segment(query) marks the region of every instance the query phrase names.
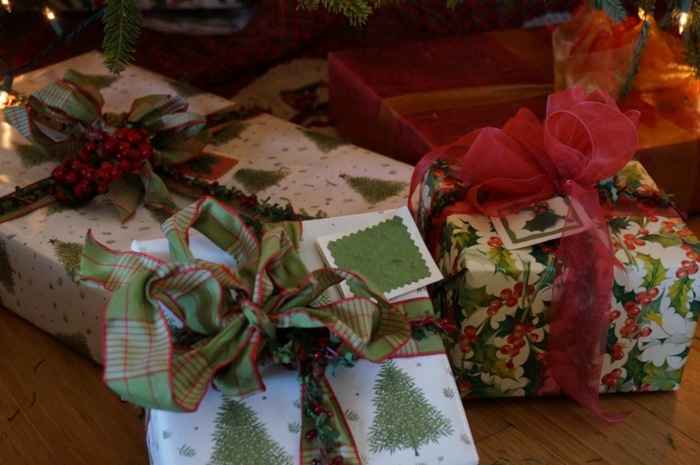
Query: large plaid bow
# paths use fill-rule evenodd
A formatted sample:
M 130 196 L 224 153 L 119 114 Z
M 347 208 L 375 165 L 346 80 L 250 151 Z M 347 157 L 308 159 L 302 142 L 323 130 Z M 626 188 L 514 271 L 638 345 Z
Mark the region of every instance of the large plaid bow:
M 191 411 L 196 409 L 211 382 L 225 394 L 242 395 L 265 389 L 257 366 L 267 345 L 273 348 L 277 343 L 277 331 L 283 328 L 326 328 L 343 341 L 343 346 L 356 355 L 377 362 L 395 354 L 418 351 L 418 346 L 410 338 L 410 323 L 400 309 L 388 302 L 374 287 L 350 271 L 338 269 L 320 269 L 309 273 L 295 250 L 300 231 L 299 223 L 282 223 L 267 230 L 259 242 L 236 213 L 210 198 L 206 197 L 172 216 L 163 226 L 174 263 L 167 263 L 142 253 L 110 251 L 88 236 L 81 265 L 81 279 L 114 293 L 104 313 L 105 380 L 116 392 L 135 403 L 154 408 Z M 188 244 L 188 232 L 193 226 L 230 255 L 238 269 L 194 258 Z M 321 305 L 313 305 L 326 290 L 343 280 L 361 287 L 370 297 L 353 297 Z M 173 318 L 190 330 L 196 341 L 190 345 L 173 344 L 173 336 L 164 308 L 170 311 Z
M 173 213 L 177 209 L 164 183 L 153 171 L 154 167 L 181 163 L 199 155 L 211 138 L 210 131 L 205 128 L 206 121 L 204 117 L 187 111 L 188 105 L 183 98 L 164 95 L 152 95 L 136 99 L 127 113 L 121 114 L 103 113 L 104 99 L 95 84 L 87 77 L 70 69 L 63 78 L 35 92 L 30 96 L 26 105 L 5 108 L 4 111 L 10 123 L 15 127 L 38 149 L 46 156 L 61 163 L 66 157 L 75 156 L 88 140 L 95 140 L 103 132 L 112 133 L 119 127 L 145 128 L 151 134 L 150 141 L 154 150 L 154 158 L 145 161 L 139 176 L 122 178 L 111 182 L 109 193 L 123 221 L 132 216 L 141 198 L 141 192 L 145 191 L 144 199 L 147 206 L 157 206 Z

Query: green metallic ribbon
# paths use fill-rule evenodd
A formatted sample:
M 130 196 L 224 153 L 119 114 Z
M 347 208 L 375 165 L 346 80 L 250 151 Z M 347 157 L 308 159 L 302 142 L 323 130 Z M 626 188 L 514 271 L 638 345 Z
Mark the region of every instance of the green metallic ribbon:
M 110 182 L 109 194 L 123 222 L 131 217 L 142 198 L 147 207 L 155 207 L 174 212 L 177 208 L 163 180 L 154 172 L 154 168 L 179 164 L 198 156 L 211 139 L 211 133 L 206 127 L 206 117 L 187 112 L 188 104 L 183 98 L 164 95 L 153 95 L 140 98 L 134 101 L 128 113 L 122 114 L 102 113 L 104 99 L 90 78 L 70 69 L 62 78 L 30 95 L 26 105 L 5 108 L 4 112 L 11 124 L 47 157 L 58 162 L 75 155 L 85 143 L 103 132 L 112 133 L 119 127 L 146 128 L 150 135 L 149 140 L 154 150 L 153 159 L 144 161 L 144 166 L 138 176 L 129 176 Z M 27 202 L 19 212 L 0 216 L 0 221 L 11 219 L 28 213 L 36 209 L 32 202 Z M 37 205 L 44 206 L 57 200 L 53 196 L 43 193 Z
M 258 367 L 280 343 L 278 332 L 293 328 L 314 330 L 325 328 L 342 341 L 341 348 L 355 356 L 377 362 L 394 356 L 408 356 L 443 352 L 440 337 L 430 337 L 417 341 L 411 337 L 411 321 L 433 314 L 428 299 L 410 301 L 398 306 L 387 301 L 374 285 L 348 270 L 325 268 L 308 272 L 296 250 L 301 234 L 301 223 L 285 222 L 267 226 L 260 241 L 237 214 L 211 197 L 205 197 L 180 211 L 162 224 L 173 262 L 165 262 L 142 253 L 111 251 L 87 235 L 81 266 L 81 281 L 113 293 L 104 313 L 105 381 L 113 390 L 132 402 L 150 408 L 184 411 L 195 411 L 211 383 L 224 394 L 242 396 L 265 390 Z M 335 413 L 331 419 L 339 437 L 337 444 L 346 464 L 361 464 L 354 441 L 330 387 L 324 377 L 319 384 L 328 410 Z M 195 258 L 189 247 L 189 231 L 196 229 L 232 258 L 238 269 Z M 361 287 L 371 297 L 354 297 L 317 305 L 325 290 L 344 280 Z M 163 308 L 167 308 L 195 337 L 196 342 L 186 345 L 175 344 Z M 301 451 L 304 463 L 309 463 L 317 448 L 311 440 L 302 438 Z M 306 415 L 302 415 L 303 427 L 312 427 Z

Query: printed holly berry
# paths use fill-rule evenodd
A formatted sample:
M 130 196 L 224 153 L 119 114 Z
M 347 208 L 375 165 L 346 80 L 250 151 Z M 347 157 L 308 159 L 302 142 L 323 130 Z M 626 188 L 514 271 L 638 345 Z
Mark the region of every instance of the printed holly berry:
M 71 200 L 76 201 L 88 199 L 108 192 L 110 182 L 120 179 L 127 173 L 131 172 L 138 173 L 143 166 L 144 161 L 153 157 L 153 148 L 148 139 L 148 132 L 144 129 L 136 129 L 123 127 L 118 129 L 111 135 L 101 132 L 93 136 L 95 140 L 89 140 L 76 153 L 74 157 L 66 157 L 63 162 L 52 170 L 51 177 L 55 183 L 52 192 L 59 201 Z
M 610 387 L 617 385 L 622 372 L 621 368 L 615 368 L 609 373 L 605 374 L 602 378 L 603 383 Z
M 458 337 L 461 352 L 465 354 L 472 352 L 472 345 L 476 343 L 478 339 L 477 330 L 476 326 L 469 325 L 464 327 L 464 328 Z
M 675 272 L 678 279 L 682 279 L 690 275 L 696 274 L 700 270 L 700 266 L 698 264 L 695 260 L 683 260 L 681 263 L 681 268 Z

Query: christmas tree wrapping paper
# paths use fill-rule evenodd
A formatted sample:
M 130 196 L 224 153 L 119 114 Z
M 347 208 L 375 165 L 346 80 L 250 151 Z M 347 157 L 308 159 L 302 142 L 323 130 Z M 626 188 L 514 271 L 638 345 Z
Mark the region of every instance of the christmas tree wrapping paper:
M 554 57 L 551 28 L 494 31 L 456 38 L 409 42 L 389 47 L 340 50 L 329 53 L 329 110 L 335 126 L 348 141 L 382 154 L 414 164 L 431 149 L 453 142 L 468 132 L 484 127 L 500 127 L 522 107 L 527 107 L 540 117 L 545 115 L 547 95 L 555 89 Z M 656 182 L 683 211 L 700 212 L 700 147 L 697 128 L 700 113 L 692 102 L 697 101 L 697 85 L 688 86 L 674 86 L 670 89 L 643 93 L 633 92 L 624 100 L 617 100 L 622 107 L 641 110 L 642 118 L 638 128 L 640 143 L 637 157 Z
M 174 346 L 188 361 L 173 358 L 174 386 L 182 382 L 183 364 L 194 358 L 198 349 L 215 357 L 206 362 L 219 372 L 214 379 L 217 388 L 199 384 L 195 390 L 186 387 L 180 408 L 150 408 L 147 418 L 147 435 L 151 464 L 239 464 L 244 465 L 321 463 L 376 464 L 437 463 L 475 465 L 479 463 L 466 417 L 439 337 L 434 333 L 418 340 L 409 337 L 404 346 L 399 343 L 403 318 L 420 325 L 434 318 L 426 290 L 396 299 L 402 311 L 392 316 L 384 310 L 372 318 L 373 330 L 363 356 L 351 366 L 328 366 L 326 376 L 336 407 L 331 408 L 316 396 L 310 411 L 306 377 L 265 357 L 258 358 L 265 346 L 278 355 L 286 346 L 284 329 L 317 327 L 320 322 L 346 342 L 327 342 L 326 357 L 358 343 L 347 331 L 363 319 L 364 306 L 358 306 L 357 297 L 346 300 L 332 283 L 319 297 L 301 289 L 324 280 L 303 280 L 303 273 L 293 272 L 296 253 L 311 274 L 320 277 L 329 272 L 315 241 L 320 236 L 356 228 L 392 211 L 306 221 L 281 226 L 293 243 L 295 252 L 285 246 L 287 238 L 276 225 L 262 236 L 260 264 L 252 282 L 263 283 L 267 274 L 282 287 L 261 300 L 257 290 L 250 296 L 270 318 L 264 322 L 243 311 L 250 327 L 241 327 L 249 339 L 232 338 L 231 328 L 237 328 L 238 304 L 246 306 L 244 286 L 237 284 L 234 303 L 222 309 L 220 328 L 189 347 Z M 171 328 L 165 339 L 206 320 L 212 302 L 189 295 L 178 275 L 223 266 L 244 282 L 258 243 L 245 238 L 251 232 L 240 229 L 234 213 L 207 197 L 181 212 L 163 225 L 167 239 L 134 240 L 133 253 L 112 252 L 91 241 L 82 265 L 83 278 L 112 289 L 114 297 L 106 314 L 106 337 L 114 342 L 105 370 L 105 380 L 122 393 L 161 392 L 155 383 L 150 390 L 138 379 L 146 370 L 133 371 L 121 361 L 147 355 L 156 384 L 163 351 L 123 345 L 123 339 L 154 326 L 159 319 L 167 320 Z M 264 388 L 246 396 L 232 395 L 226 381 L 229 370 L 240 370 L 240 358 L 250 358 L 252 363 L 263 361 L 254 377 Z M 333 425 L 342 425 L 340 436 L 319 446 L 309 411 L 318 412 L 321 404 L 335 416 L 319 415 L 323 422 L 335 417 Z M 148 324 L 131 310 L 133 302 L 122 304 L 124 296 L 138 296 L 142 286 L 156 303 Z M 225 338 L 226 353 L 237 354 L 236 344 L 254 348 L 252 354 L 232 355 L 232 368 L 223 365 L 219 354 L 208 348 Z M 383 339 L 395 346 L 383 358 L 373 359 L 372 351 L 384 346 Z M 292 360 L 322 359 L 303 346 Z M 292 319 L 301 312 L 311 312 L 314 325 Z M 299 295 L 283 274 L 299 275 Z M 125 333 L 119 309 L 124 308 L 124 317 L 133 319 Z M 251 380 L 236 378 L 234 388 L 242 390 Z M 150 348 L 161 346 L 156 330 Z M 149 393 L 140 402 L 153 407 Z M 155 393 L 160 405 L 166 406 L 165 397 Z M 331 314 L 346 322 L 338 326 Z M 317 454 L 325 446 L 326 459 Z M 348 442 L 337 448 L 335 440 Z M 177 266 L 169 264 L 177 256 Z M 277 326 L 276 334 L 268 325 Z
M 487 128 L 450 145 L 454 157 L 444 154 L 425 161 L 425 175 L 419 183 L 420 207 L 416 218 L 446 279 L 434 288 L 434 305 L 457 326 L 457 335 L 447 350 L 461 394 L 467 397 L 490 397 L 562 394 L 561 381 L 569 382 L 573 376 L 561 362 L 586 368 L 579 400 L 586 397 L 595 410 L 597 393 L 678 390 L 700 311 L 700 243 L 673 208 L 665 208 L 656 184 L 636 159 L 617 168 L 634 149 L 634 132 L 628 128 L 622 133 L 606 133 L 608 127 L 626 121 L 609 106 L 605 118 L 598 108 L 589 114 L 590 146 L 572 134 L 568 142 L 586 147 L 577 156 L 590 156 L 590 147 L 606 150 L 620 141 L 621 145 L 611 151 L 604 165 L 586 161 L 586 166 L 619 170 L 616 175 L 599 182 L 591 192 L 596 205 L 599 197 L 617 200 L 604 208 L 599 234 L 590 236 L 591 228 L 569 235 L 544 236 L 542 231 L 567 217 L 567 208 L 558 209 L 553 201 L 526 200 L 521 219 L 471 210 L 464 204 L 503 200 L 493 191 L 495 183 L 510 176 L 497 161 L 502 153 L 491 144 L 492 138 L 501 141 L 504 133 L 517 134 L 517 116 L 501 131 Z M 465 181 L 466 172 L 476 169 L 464 155 L 477 156 L 495 167 L 483 182 Z M 559 134 L 556 119 L 569 111 L 565 107 L 561 112 L 553 111 L 544 123 L 550 134 Z M 567 256 L 564 242 L 585 240 L 574 256 Z M 533 173 L 515 157 L 508 162 L 525 177 Z M 597 238 L 610 238 L 608 251 L 595 249 Z M 575 175 L 572 181 L 563 181 L 556 189 L 568 189 L 579 180 Z M 567 319 L 567 310 L 585 308 L 585 313 Z M 591 205 L 573 212 L 584 217 L 592 211 Z M 565 309 L 563 295 L 568 289 L 571 305 Z M 542 186 L 535 175 L 525 186 Z M 478 153 L 480 144 L 486 141 L 492 149 Z M 562 158 L 557 166 L 565 171 L 570 164 Z M 536 134 L 543 126 L 532 124 L 529 134 Z M 610 262 L 600 261 L 607 254 L 615 254 Z M 603 125 L 590 131 L 597 117 Z M 515 205 L 523 200 L 504 200 Z M 526 240 L 535 238 L 533 245 L 527 245 Z M 562 302 L 556 309 L 555 300 Z
M 220 191 L 226 182 L 241 189 L 238 194 L 251 205 L 266 199 L 284 206 L 290 204 L 295 209 L 335 216 L 397 207 L 406 203 L 411 167 L 348 144 L 344 144 L 267 115 L 262 115 L 236 127 L 221 131 L 206 149 L 202 165 L 182 168 L 192 178 L 202 175 L 208 185 L 219 179 Z M 100 310 L 104 305 L 106 297 L 103 291 L 88 288 L 77 282 L 77 269 L 86 231 L 91 228 L 94 235 L 115 248 L 128 248 L 131 240 L 152 229 L 158 230 L 164 216 L 158 212 L 139 207 L 128 221 L 122 222 L 110 198 L 102 194 L 79 208 L 64 208 L 54 204 L 0 224 L 0 304 L 101 363 Z M 68 70 L 76 70 L 91 80 L 104 98 L 104 110 L 111 112 L 128 111 L 130 103 L 141 97 L 160 94 L 185 97 L 190 111 L 204 115 L 232 106 L 231 101 L 198 90 L 134 66 L 130 67 L 119 76 L 108 74 L 100 53 L 90 53 L 17 77 L 14 90 L 26 96 L 62 78 Z M 25 187 L 49 176 L 57 164 L 49 160 L 16 129 L 5 120 L 0 125 L 3 143 L 0 147 L 0 197 L 11 195 L 16 186 Z M 169 189 L 177 206 L 185 206 L 205 191 L 182 184 L 182 179 Z

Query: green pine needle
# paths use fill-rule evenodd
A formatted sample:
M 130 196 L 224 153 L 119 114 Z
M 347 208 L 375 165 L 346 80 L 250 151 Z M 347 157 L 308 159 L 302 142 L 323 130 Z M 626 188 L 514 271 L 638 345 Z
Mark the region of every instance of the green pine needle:
M 595 7 L 596 10 L 604 10 L 608 19 L 615 23 L 621 23 L 625 20 L 627 16 L 627 12 L 622 4 L 619 0 L 591 0 L 591 4 Z
M 103 20 L 104 26 L 104 37 L 103 44 L 105 59 L 104 64 L 113 74 L 118 74 L 125 69 L 132 60 L 140 32 L 141 13 L 137 0 L 109 0 L 107 4 Z

